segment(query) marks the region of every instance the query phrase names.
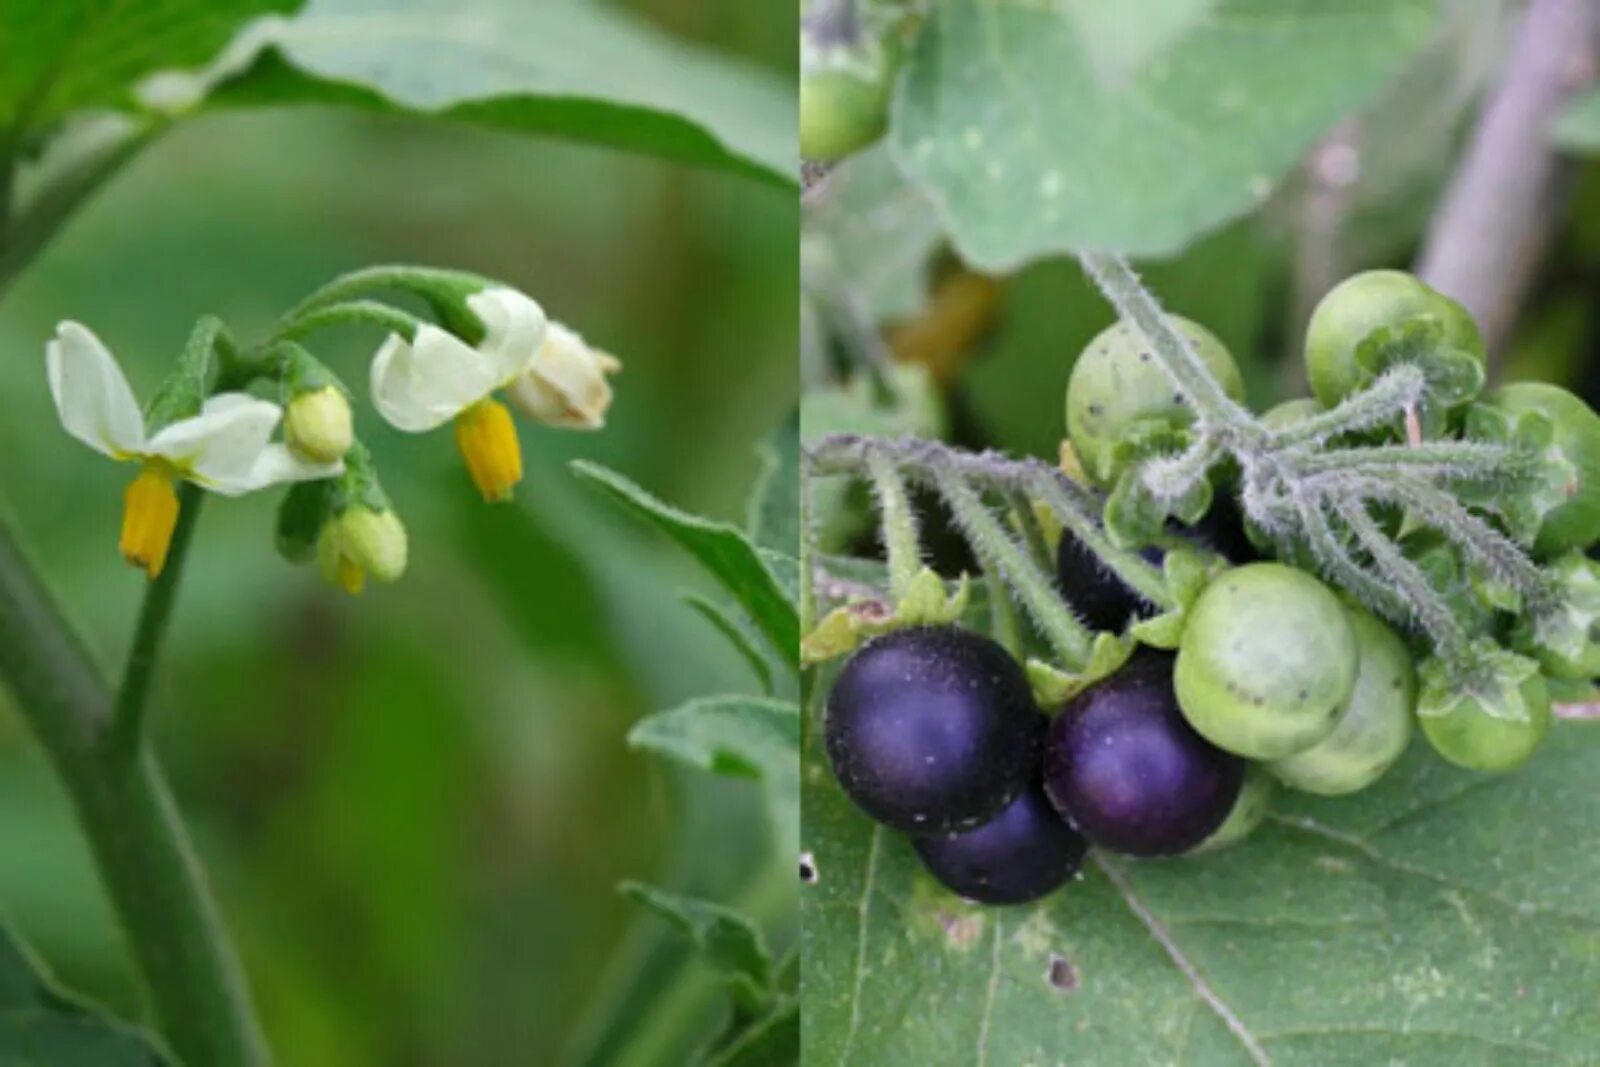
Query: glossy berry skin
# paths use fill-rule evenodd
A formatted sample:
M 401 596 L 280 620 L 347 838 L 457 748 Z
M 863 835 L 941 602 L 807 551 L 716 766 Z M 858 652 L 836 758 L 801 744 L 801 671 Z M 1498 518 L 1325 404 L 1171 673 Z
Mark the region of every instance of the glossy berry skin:
M 943 834 L 976 826 L 995 816 L 1023 790 L 1035 771 L 1041 719 L 1022 669 L 998 643 L 956 626 L 912 627 L 881 636 L 861 648 L 840 673 L 827 700 L 825 744 L 840 787 L 869 815 L 885 825 L 913 835 Z
M 1364 375 L 1355 355 L 1360 345 L 1373 331 L 1425 315 L 1438 319 L 1444 329 L 1445 342 L 1483 361 L 1485 357 L 1484 341 L 1476 324 L 1462 306 L 1407 272 L 1393 270 L 1372 270 L 1353 275 L 1330 290 L 1317 305 L 1307 325 L 1305 351 L 1307 377 L 1317 401 L 1329 408 L 1360 387 Z
M 1176 691 L 1186 718 L 1208 741 L 1250 759 L 1276 760 L 1310 748 L 1333 730 L 1339 710 L 1350 697 L 1357 677 L 1358 651 L 1355 634 L 1343 605 L 1328 587 L 1304 571 L 1278 563 L 1259 562 L 1232 569 L 1215 578 L 1192 605 L 1180 645 L 1175 673 Z
M 1172 655 L 1143 649 L 1120 671 L 1070 700 L 1052 722 L 1044 757 L 1045 788 L 1053 804 L 1090 842 L 1116 852 L 1139 856 L 1175 855 L 1196 847 L 1221 825 L 1233 807 L 1243 781 L 1245 762 L 1209 744 L 1186 722 L 1178 708 L 1172 685 Z
M 913 845 L 927 870 L 943 885 L 967 899 L 988 904 L 1017 904 L 1041 898 L 1063 884 L 1080 868 L 1088 843 L 1064 821 L 1047 798 L 1041 786 L 1035 782 L 992 819 L 976 828 L 952 834 L 913 839 Z

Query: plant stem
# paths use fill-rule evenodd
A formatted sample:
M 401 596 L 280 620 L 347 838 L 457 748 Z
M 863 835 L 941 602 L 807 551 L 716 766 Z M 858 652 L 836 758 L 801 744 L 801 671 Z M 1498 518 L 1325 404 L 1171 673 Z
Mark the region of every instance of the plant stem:
M 1465 666 L 1467 642 L 1455 622 L 1448 607 L 1440 598 L 1418 566 L 1401 552 L 1369 516 L 1362 503 L 1341 502 L 1338 509 L 1340 516 L 1356 536 L 1383 576 L 1393 583 L 1408 603 L 1412 614 L 1434 644 L 1436 652 L 1457 670 Z
M 1229 431 L 1236 435 L 1247 434 L 1256 425 L 1249 413 L 1226 393 L 1185 336 L 1172 325 L 1123 257 L 1102 253 L 1083 253 L 1079 257 L 1084 269 L 1123 319 L 1131 323 L 1150 343 L 1156 357 L 1174 383 L 1190 400 L 1203 427 Z
M 185 483 L 180 492 L 179 517 L 174 531 L 165 566 L 146 591 L 130 650 L 116 697 L 112 717 L 110 742 L 115 751 L 133 753 L 143 744 L 145 715 L 152 677 L 161 642 L 166 632 L 204 496 L 203 492 L 191 483 Z
M 887 558 L 891 596 L 898 602 L 905 596 L 922 565 L 921 550 L 916 517 L 911 507 L 905 486 L 889 459 L 879 451 L 868 456 L 867 469 L 879 507 L 881 527 Z
M 1595 77 L 1594 45 L 1600 30 L 1600 5 L 1593 0 L 1531 0 L 1500 80 L 1490 97 L 1428 233 L 1417 269 L 1422 279 L 1462 303 L 1481 326 L 1492 357 L 1502 349 L 1558 218 L 1571 165 L 1558 156 L 1549 136 L 1552 121 L 1574 94 Z
M 1072 670 L 1080 670 L 1087 661 L 1092 639 L 1090 632 L 1071 612 L 1055 591 L 1051 582 L 1022 546 L 1010 537 L 972 489 L 958 476 L 946 469 L 933 472 L 934 484 L 951 509 L 955 519 L 980 557 L 993 560 L 1063 665 Z
M 30 726 L 47 751 L 69 793 L 165 1039 L 185 1067 L 263 1067 L 270 1058 L 253 1013 L 242 973 L 154 755 L 142 747 L 129 751 L 111 744 L 111 703 L 95 663 L 48 594 L 6 524 L 0 522 L 0 670 Z
M 353 300 L 316 307 L 288 318 L 266 347 L 270 348 L 271 342 L 300 339 L 327 327 L 355 324 L 374 325 L 398 334 L 408 339 L 414 339 L 417 329 L 424 323 L 419 317 L 396 307 L 375 300 Z
M 1402 365 L 1389 369 L 1368 388 L 1347 397 L 1336 407 L 1269 433 L 1268 445 L 1275 448 L 1315 441 L 1320 442 L 1330 437 L 1371 428 L 1398 416 L 1409 406 L 1415 405 L 1423 395 L 1425 380 L 1421 369 L 1410 365 Z

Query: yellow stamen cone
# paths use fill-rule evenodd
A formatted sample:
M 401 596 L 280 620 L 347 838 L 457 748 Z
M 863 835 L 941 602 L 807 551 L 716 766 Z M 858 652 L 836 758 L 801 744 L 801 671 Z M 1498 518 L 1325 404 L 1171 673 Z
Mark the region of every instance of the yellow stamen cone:
M 365 572 L 359 564 L 347 557 L 341 557 L 338 563 L 337 572 L 337 582 L 349 595 L 359 595 L 363 590 L 365 582 Z
M 179 512 L 179 504 L 170 473 L 155 465 L 147 463 L 126 490 L 124 513 L 119 547 L 124 558 L 132 565 L 143 568 L 150 579 L 158 577 L 165 564 Z
M 474 483 L 486 501 L 501 501 L 510 499 L 513 491 L 522 478 L 522 460 L 517 432 L 508 409 L 498 401 L 491 398 L 479 402 L 458 415 L 454 425 L 457 444 Z

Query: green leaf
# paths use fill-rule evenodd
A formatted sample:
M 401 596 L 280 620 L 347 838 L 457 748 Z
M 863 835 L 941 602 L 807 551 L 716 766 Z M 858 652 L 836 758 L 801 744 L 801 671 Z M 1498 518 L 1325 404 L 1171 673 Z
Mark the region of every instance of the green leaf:
M 247 44 L 262 50 L 247 70 L 223 83 L 212 99 L 225 104 L 334 103 L 377 110 L 423 113 L 509 130 L 602 144 L 694 164 L 719 167 L 789 186 L 798 172 L 796 91 L 777 77 L 675 39 L 624 13 L 580 0 L 312 0 L 298 18 L 261 25 Z
M 1557 121 L 1553 130 L 1554 141 L 1561 147 L 1572 152 L 1584 154 L 1600 154 L 1600 90 L 1593 90 L 1572 101 Z
M 792 599 L 767 561 L 742 532 L 731 525 L 687 514 L 660 501 L 623 476 L 598 465 L 582 461 L 573 464 L 574 473 L 602 488 L 629 510 L 662 530 L 698 559 L 740 603 L 786 663 L 793 663 L 799 644 L 798 614 Z
M 734 648 L 746 662 L 768 696 L 773 693 L 773 679 L 771 670 L 765 658 L 741 625 L 718 604 L 696 594 L 684 594 L 683 598 L 686 604 L 708 621 Z
M 907 317 L 925 307 L 929 293 L 930 260 L 944 240 L 944 229 L 928 198 L 908 181 L 894 163 L 886 147 L 880 144 L 845 160 L 829 174 L 826 184 L 806 202 L 801 254 L 808 288 L 824 287 L 834 299 L 850 298 L 874 321 Z
M 779 1067 L 800 1062 L 800 1047 L 801 1033 L 799 1000 L 793 997 L 781 997 L 767 1014 L 754 1021 L 727 1044 L 705 1059 L 706 1067 Z
M 136 4 L 103 0 L 8 0 L 0 12 L 0 130 L 16 125 L 24 132 L 46 129 L 70 111 L 88 108 L 137 106 L 131 92 L 135 84 L 157 71 L 198 66 L 211 60 L 228 43 L 240 25 L 259 14 L 293 12 L 304 0 L 142 0 Z
M 723 975 L 737 1004 L 745 1011 L 759 1011 L 770 999 L 772 991 L 772 967 L 770 955 L 758 927 L 746 916 L 721 904 L 672 893 L 636 882 L 623 882 L 619 888 L 626 895 L 673 924 L 690 940 L 696 950 Z
M 800 740 L 800 718 L 797 706 L 790 702 L 740 695 L 702 697 L 638 721 L 628 735 L 629 744 L 701 770 L 736 777 L 759 779 L 766 789 L 775 825 L 787 847 L 796 839 L 798 820 L 798 755 Z
M 171 1067 L 172 1061 L 141 1033 L 101 1013 L 73 997 L 58 990 L 44 968 L 9 930 L 0 927 L 0 1064 L 30 1067 Z
M 1600 808 L 1592 800 L 1600 773 L 1600 725 L 1560 722 L 1546 747 L 1517 773 L 1493 778 L 1451 768 L 1420 743 L 1371 790 L 1327 800 L 1279 790 L 1267 821 L 1246 840 L 1208 856 L 1153 862 L 1091 858 L 1084 877 L 1033 906 L 987 909 L 962 902 L 923 873 L 908 842 L 869 823 L 832 784 L 818 751 L 809 752 L 803 847 L 813 854 L 817 878 L 802 888 L 806 1063 L 893 1066 L 939 1063 L 1071 1063 L 1078 1067 L 1125 1067 L 1130 1064 L 1427 1064 L 1589 1064 L 1600 1041 L 1600 871 Z
M 937 0 L 909 59 L 895 104 L 890 144 L 902 168 L 934 199 L 962 256 L 982 269 L 1007 270 L 1036 258 L 1088 248 L 1147 255 L 1172 254 L 1200 234 L 1254 208 L 1320 135 L 1345 114 L 1374 96 L 1428 38 L 1436 17 L 1430 0 L 1219 0 L 1212 12 L 1175 29 L 1180 34 L 1129 76 L 1106 80 L 1097 68 L 1093 33 L 1057 5 L 1017 0 Z

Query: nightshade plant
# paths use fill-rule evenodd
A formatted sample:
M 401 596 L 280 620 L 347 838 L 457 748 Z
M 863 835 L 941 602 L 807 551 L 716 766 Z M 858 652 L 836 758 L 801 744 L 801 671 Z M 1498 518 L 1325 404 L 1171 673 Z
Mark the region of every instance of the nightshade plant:
M 308 295 L 259 336 L 237 335 L 218 318 L 203 317 L 153 396 L 136 398 L 106 342 L 81 322 L 63 322 L 47 345 L 45 373 L 65 431 L 129 469 L 119 550 L 149 580 L 125 668 L 112 686 L 24 550 L 9 518 L 0 515 L 0 678 L 66 787 L 149 1009 L 151 1033 L 121 1024 L 59 992 L 40 963 L 7 934 L 0 938 L 1 1061 L 254 1067 L 272 1062 L 241 968 L 147 735 L 152 677 L 203 501 L 211 494 L 282 493 L 275 536 L 279 551 L 349 592 L 403 575 L 409 552 L 401 502 L 390 500 L 352 409 L 368 399 L 389 428 L 409 434 L 449 429 L 470 479 L 487 501 L 509 500 L 523 473 L 513 409 L 546 426 L 594 430 L 604 421 L 617 363 L 512 288 L 463 272 L 400 265 L 347 273 Z M 560 0 L 533 5 L 502 0 L 176 0 L 131 4 L 55 1 L 9 5 L 0 28 L 0 294 L 28 268 L 85 202 L 172 129 L 198 116 L 308 102 L 610 146 L 793 189 L 793 86 L 666 35 L 623 10 Z M 728 1022 L 716 1055 L 793 1056 L 793 969 L 771 961 L 754 920 L 731 908 L 636 885 L 629 892 L 679 927 L 692 951 L 664 942 L 657 957 L 685 967 L 700 955 L 728 968 Z M 781 700 L 776 709 L 715 702 L 652 723 L 660 748 L 705 770 L 726 770 L 720 746 L 697 760 L 686 738 L 714 719 L 775 724 L 765 758 L 729 773 L 794 780 Z M 628 999 L 629 1016 L 650 1021 L 657 1001 L 717 1028 L 702 990 L 654 989 Z M 321 361 L 321 332 L 373 330 L 371 363 L 334 369 Z M 773 583 L 761 615 L 781 659 L 797 642 L 792 605 Z M 754 646 L 731 616 L 707 601 L 700 607 L 744 651 Z M 416 188 L 446 172 L 432 165 L 388 176 Z M 761 918 L 785 912 L 782 892 L 768 892 Z M 625 1044 L 635 1036 L 614 1024 L 603 1039 Z M 624 494 L 636 491 L 614 474 L 594 473 Z M 73 311 L 92 324 L 100 313 L 86 306 Z

